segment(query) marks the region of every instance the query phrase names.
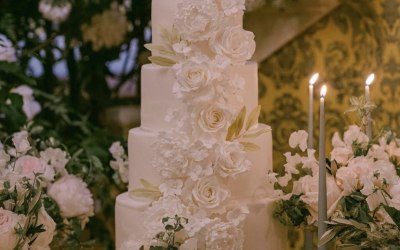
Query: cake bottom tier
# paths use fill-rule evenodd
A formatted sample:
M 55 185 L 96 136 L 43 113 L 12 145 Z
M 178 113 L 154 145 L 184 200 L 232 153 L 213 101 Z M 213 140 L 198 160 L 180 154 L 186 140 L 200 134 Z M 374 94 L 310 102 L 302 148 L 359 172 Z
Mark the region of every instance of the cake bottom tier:
M 244 227 L 245 241 L 243 250 L 285 250 L 287 242 L 287 233 L 285 227 L 278 222 L 273 216 L 274 202 L 268 198 L 251 201 L 247 200 L 239 201 L 238 202 L 248 206 L 250 212 L 246 219 Z M 118 250 L 125 241 L 140 238 L 143 236 L 144 213 L 148 207 L 149 203 L 150 202 L 132 197 L 127 193 L 123 193 L 117 197 L 116 204 L 116 213 L 115 217 L 116 221 L 116 249 Z

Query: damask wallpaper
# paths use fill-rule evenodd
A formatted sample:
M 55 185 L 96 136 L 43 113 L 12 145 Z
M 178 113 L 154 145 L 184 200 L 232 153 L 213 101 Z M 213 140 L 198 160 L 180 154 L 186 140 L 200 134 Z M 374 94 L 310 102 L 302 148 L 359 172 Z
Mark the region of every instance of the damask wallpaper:
M 343 132 L 348 125 L 358 122 L 356 115 L 343 114 L 349 106 L 349 97 L 354 96 L 360 96 L 364 94 L 364 84 L 367 77 L 373 71 L 376 75 L 376 79 L 371 88 L 371 99 L 378 107 L 373 114 L 375 134 L 384 126 L 388 126 L 400 133 L 400 0 L 346 0 L 337 8 L 298 37 L 261 63 L 259 69 L 260 91 L 260 103 L 262 107 L 262 114 L 261 121 L 272 126 L 274 139 L 274 168 L 280 168 L 284 161 L 283 153 L 289 150 L 288 145 L 288 139 L 291 132 L 300 129 L 307 130 L 308 81 L 313 72 L 319 72 L 321 76 L 318 84 L 315 88 L 314 107 L 314 124 L 318 125 L 319 113 L 319 90 L 323 83 L 328 84 L 328 92 L 326 100 L 327 132 L 327 151 L 330 150 L 330 144 L 332 136 L 335 131 Z M 318 126 L 314 127 L 314 142 L 318 141 Z

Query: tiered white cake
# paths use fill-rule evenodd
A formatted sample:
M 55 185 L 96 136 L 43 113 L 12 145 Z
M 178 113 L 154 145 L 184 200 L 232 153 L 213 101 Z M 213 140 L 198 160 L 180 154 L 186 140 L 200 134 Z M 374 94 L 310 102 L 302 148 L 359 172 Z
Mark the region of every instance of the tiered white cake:
M 142 88 L 141 127 L 132 129 L 129 134 L 129 192 L 117 196 L 116 207 L 116 244 L 118 250 L 123 245 L 138 246 L 150 244 L 151 237 L 163 230 L 162 218 L 166 216 L 172 217 L 176 214 L 189 219 L 187 229 L 187 243 L 182 249 L 232 249 L 259 250 L 266 249 L 285 249 L 285 232 L 281 225 L 272 218 L 273 202 L 266 198 L 270 188 L 266 182 L 267 171 L 272 169 L 272 142 L 270 126 L 256 123 L 258 96 L 257 63 L 247 61 L 254 51 L 253 34 L 242 29 L 242 21 L 244 0 L 153 0 L 152 7 L 153 44 L 152 49 L 154 61 L 164 65 L 149 64 L 142 67 Z M 244 105 L 249 114 L 253 109 L 253 123 L 242 120 L 243 130 L 229 134 Z M 160 189 L 159 197 L 153 188 L 145 187 L 157 195 L 143 197 L 142 179 Z M 142 190 L 142 197 L 137 197 L 137 190 Z

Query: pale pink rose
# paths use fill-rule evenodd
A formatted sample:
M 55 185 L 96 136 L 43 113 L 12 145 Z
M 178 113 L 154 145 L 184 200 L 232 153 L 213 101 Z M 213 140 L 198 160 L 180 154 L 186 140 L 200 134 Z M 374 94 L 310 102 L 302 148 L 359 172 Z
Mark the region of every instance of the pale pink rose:
M 0 208 L 0 250 L 8 250 L 15 249 L 13 248 L 17 245 L 18 237 L 15 230 L 18 225 L 18 223 L 21 227 L 25 226 L 23 224 L 23 218 L 25 217 L 16 214 L 10 211 Z
M 38 234 L 36 239 L 30 247 L 31 250 L 50 250 L 49 246 L 53 239 L 54 233 L 56 228 L 56 224 L 53 219 L 49 216 L 45 209 L 42 207 L 39 211 L 37 225 L 43 225 L 42 227 L 45 231 Z
M 40 159 L 39 158 L 27 155 L 25 155 L 17 159 L 15 164 L 15 168 L 14 170 L 22 176 L 24 176 L 28 178 L 33 179 L 35 175 L 40 173 L 47 181 L 52 181 L 54 178 L 55 173 L 53 168 Z
M 66 218 L 79 217 L 88 217 L 94 215 L 94 203 L 92 195 L 85 182 L 80 178 L 73 175 L 66 175 L 50 185 L 47 192 L 50 197 L 56 201 L 60 209 L 61 215 Z

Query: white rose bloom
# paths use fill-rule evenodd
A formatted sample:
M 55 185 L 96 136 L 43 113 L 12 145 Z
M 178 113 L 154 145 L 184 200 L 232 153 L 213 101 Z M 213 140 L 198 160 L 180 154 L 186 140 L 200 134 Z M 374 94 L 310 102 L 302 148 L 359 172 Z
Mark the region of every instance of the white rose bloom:
M 228 197 L 230 195 L 229 191 L 222 188 L 216 176 L 211 176 L 203 178 L 196 183 L 194 188 L 192 191 L 192 196 L 194 201 L 198 206 L 203 207 L 209 209 L 216 208 L 222 204 Z
M 318 185 L 319 181 L 318 179 L 318 175 L 312 176 L 306 175 L 293 183 L 293 194 L 298 195 L 303 194 L 300 199 L 308 205 L 309 211 L 311 215 L 311 218 L 309 218 L 308 223 L 311 224 L 318 220 Z M 334 208 L 336 207 L 337 203 L 342 196 L 342 192 L 335 182 L 334 178 L 328 174 L 326 179 L 327 183 L 327 205 L 328 211 L 333 212 Z
M 244 11 L 245 7 L 245 0 L 220 0 L 220 3 L 221 7 L 226 15 L 228 16 L 236 13 Z
M 219 145 L 217 149 L 217 160 L 215 166 L 219 173 L 222 177 L 226 177 L 230 176 L 234 177 L 241 173 L 245 172 L 249 170 L 251 166 L 251 162 L 247 159 L 247 155 L 242 146 L 238 141 L 231 142 L 227 141 L 222 141 Z
M 200 106 L 200 108 L 195 110 L 191 115 L 193 119 L 192 123 L 195 128 L 199 128 L 204 133 L 210 133 L 225 132 L 232 118 L 232 114 L 224 107 L 226 106 L 219 103 L 212 103 L 207 106 L 203 107 Z
M 41 105 L 34 99 L 33 95 L 33 91 L 29 86 L 25 85 L 22 85 L 12 90 L 11 92 L 14 93 L 21 95 L 23 98 L 23 108 L 22 106 L 23 111 L 28 119 L 29 120 L 33 119 L 41 110 Z
M 250 60 L 254 53 L 256 47 L 254 39 L 254 35 L 252 32 L 244 30 L 241 26 L 235 26 L 231 27 L 225 27 L 218 32 L 209 42 L 210 48 L 217 54 L 228 58 L 235 64 L 243 64 L 245 61 Z
M 296 131 L 291 134 L 289 140 L 289 146 L 294 149 L 295 148 L 298 146 L 301 150 L 302 151 L 304 152 L 307 148 L 308 133 L 307 132 L 303 130 L 298 130 L 300 131 Z
M 215 250 L 229 249 L 230 250 L 242 250 L 244 241 L 244 234 L 242 229 L 231 223 L 225 223 L 221 222 L 213 225 L 208 231 L 206 237 L 206 249 Z
M 48 214 L 44 208 L 42 207 L 39 211 L 37 225 L 43 225 L 42 227 L 45 231 L 38 234 L 36 239 L 30 247 L 29 249 L 34 250 L 50 250 L 49 246 L 53 239 L 56 227 L 56 223 L 54 221 Z
M 66 218 L 79 217 L 77 216 L 88 217 L 94 215 L 94 203 L 92 195 L 86 184 L 82 179 L 77 177 L 73 175 L 66 175 L 50 185 L 47 192 L 50 197 L 55 200 L 58 205 L 60 209 L 61 215 Z
M 217 6 L 213 0 L 207 0 L 197 1 L 187 0 L 178 4 L 178 9 L 174 24 L 174 26 L 184 40 L 193 41 L 200 41 L 209 39 L 220 25 L 220 21 L 221 14 L 218 10 Z
M 55 173 L 53 168 L 47 164 L 42 160 L 36 157 L 28 155 L 21 156 L 23 157 L 18 158 L 16 162 L 15 163 L 14 171 L 20 175 L 26 177 L 30 179 L 34 179 L 35 175 L 40 173 L 43 178 L 48 182 L 53 181 Z
M 203 102 L 210 101 L 214 96 L 215 91 L 213 87 L 212 82 L 214 80 L 215 76 L 210 64 L 202 59 L 195 59 L 190 60 L 186 61 L 182 64 L 176 66 L 176 81 L 173 87 L 174 94 L 176 94 L 178 98 L 182 98 L 191 102 L 195 101 L 199 102 Z
M 60 5 L 53 5 L 53 3 L 48 0 L 41 0 L 39 3 L 39 12 L 42 13 L 43 17 L 48 20 L 55 22 L 61 22 L 65 20 L 69 15 L 72 7 L 69 1 L 65 1 Z
M 6 37 L 4 35 L 0 34 L 0 61 L 13 62 L 15 62 L 17 59 L 15 50 L 10 40 Z
M 31 147 L 30 144 L 28 140 L 28 132 L 26 131 L 21 131 L 14 134 L 12 140 L 15 147 L 18 153 L 23 153 L 27 151 L 32 148 Z
M 24 225 L 24 221 L 23 223 L 24 216 L 20 215 L 18 215 L 10 211 L 0 208 L 0 242 L 1 242 L 0 246 L 0 250 L 9 250 L 14 249 L 17 243 L 18 239 L 15 229 L 18 225 L 19 223 L 22 228 Z
M 58 174 L 64 175 L 68 174 L 65 168 L 66 164 L 68 163 L 69 159 L 66 152 L 58 148 L 46 148 L 45 150 L 40 152 L 40 156 L 42 160 L 53 167 L 57 175 Z

